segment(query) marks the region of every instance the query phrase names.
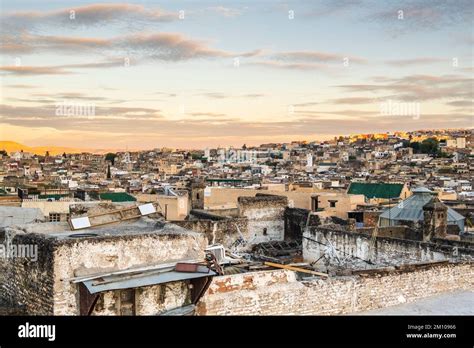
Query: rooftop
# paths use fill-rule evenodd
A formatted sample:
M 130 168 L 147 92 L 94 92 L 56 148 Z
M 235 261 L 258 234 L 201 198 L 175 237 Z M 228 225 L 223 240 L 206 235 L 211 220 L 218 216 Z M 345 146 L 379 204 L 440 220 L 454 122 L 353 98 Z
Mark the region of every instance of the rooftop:
M 352 182 L 348 190 L 348 194 L 362 194 L 368 198 L 382 198 L 386 199 L 399 197 L 403 188 L 404 184 L 392 183 L 364 183 Z
M 30 233 L 44 235 L 47 239 L 62 240 L 68 240 L 80 238 L 95 238 L 112 237 L 127 236 L 145 234 L 158 234 L 178 236 L 183 235 L 198 235 L 198 233 L 181 227 L 174 224 L 146 217 L 142 217 L 134 221 L 122 222 L 118 224 L 112 224 L 107 226 L 85 229 L 78 231 L 71 231 L 66 222 L 48 223 L 32 223 L 10 228 L 12 230 L 21 233 Z

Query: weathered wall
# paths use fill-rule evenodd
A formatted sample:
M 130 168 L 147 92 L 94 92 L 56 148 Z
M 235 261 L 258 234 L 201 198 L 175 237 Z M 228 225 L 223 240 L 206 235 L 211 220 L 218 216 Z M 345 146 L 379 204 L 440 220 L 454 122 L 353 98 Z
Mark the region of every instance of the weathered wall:
M 284 212 L 288 204 L 287 197 L 268 195 L 259 195 L 255 197 L 240 197 L 238 201 L 239 215 L 248 219 L 248 233 L 253 244 L 257 244 L 274 240 L 284 240 Z
M 69 205 L 76 203 L 72 200 L 58 201 L 34 200 L 23 200 L 22 204 L 21 206 L 25 208 L 37 208 L 41 210 L 44 216 L 49 217 L 49 213 L 61 213 L 65 214 L 69 213 Z
M 346 314 L 391 306 L 407 302 L 411 302 L 422 298 L 460 289 L 469 290 L 474 290 L 474 264 L 444 264 L 408 271 L 395 271 L 382 275 L 338 277 L 325 280 L 297 281 L 293 272 L 285 270 L 269 271 L 214 277 L 213 282 L 208 290 L 198 303 L 197 310 L 197 315 L 331 315 Z
M 25 305 L 28 314 L 53 315 L 79 315 L 79 304 L 78 285 L 71 283 L 69 279 L 79 275 L 85 275 L 173 261 L 183 259 L 204 259 L 204 250 L 208 244 L 206 237 L 201 233 L 179 233 L 148 233 L 96 238 L 55 240 L 39 234 L 17 234 L 14 238 L 14 242 L 26 244 L 38 244 L 38 261 L 34 262 L 26 259 L 10 259 L 3 263 L 3 269 L 6 275 L 5 280 L 1 287 L 0 296 L 15 304 Z M 160 309 L 157 304 L 149 310 Z M 105 300 L 110 300 L 110 296 L 106 296 Z M 143 299 L 144 304 L 149 300 Z M 143 307 L 142 312 L 147 311 Z
M 315 227 L 303 235 L 303 256 L 305 260 L 310 262 L 318 260 L 324 255 L 330 255 L 333 259 L 333 263 L 338 262 L 328 253 L 328 249 L 332 249 L 331 244 L 336 250 L 339 258 L 351 257 L 361 260 L 372 260 L 375 264 L 390 265 L 427 261 L 436 261 L 450 259 L 466 256 L 473 253 L 459 248 L 456 250 L 450 246 L 445 246 L 432 243 L 383 237 L 377 237 L 372 248 L 370 246 L 372 242 L 371 237 L 363 234 L 331 230 Z
M 181 282 L 174 282 L 163 284 L 138 288 L 134 290 L 135 300 L 135 315 L 157 315 L 172 309 L 184 306 L 191 303 L 190 296 L 189 282 L 183 281 Z M 107 291 L 100 294 L 93 311 L 91 315 L 123 315 L 120 310 L 120 291 Z
M 96 239 L 76 239 L 57 246 L 54 252 L 54 315 L 77 315 L 79 310 L 77 299 L 78 290 L 77 285 L 70 283 L 68 279 L 74 277 L 79 270 L 82 275 L 98 273 L 103 271 L 123 269 L 157 263 L 183 259 L 203 259 L 207 241 L 204 235 L 193 233 L 177 235 L 152 233 L 138 235 Z
M 235 242 L 243 236 L 246 241 L 250 241 L 251 239 L 248 228 L 248 220 L 245 218 L 233 218 L 231 219 L 213 220 L 207 219 L 180 221 L 174 221 L 173 223 L 187 229 L 199 232 L 204 233 L 207 239 L 209 244 L 213 244 L 218 243 L 229 249 L 231 249 Z
M 347 218 L 347 212 L 356 208 L 357 204 L 361 204 L 365 202 L 364 195 L 349 195 L 345 193 L 325 192 L 314 193 L 311 187 L 307 192 L 297 191 L 263 190 L 216 187 L 208 187 L 210 194 L 204 197 L 205 208 L 217 208 L 221 206 L 230 207 L 237 207 L 238 197 L 252 197 L 259 194 L 269 194 L 279 196 L 284 196 L 288 198 L 288 207 L 311 210 L 311 197 L 317 194 L 320 208 L 324 208 L 330 216 L 336 216 L 342 218 Z M 337 200 L 336 207 L 330 207 L 330 200 Z
M 5 245 L 8 243 L 19 245 L 37 245 L 37 260 L 30 258 L 14 258 L 0 259 L 0 272 L 2 272 L 2 279 L 0 283 L 0 297 L 13 304 L 23 306 L 27 313 L 45 315 L 53 313 L 53 267 L 54 261 L 52 244 L 45 239 L 38 235 L 17 235 L 7 232 L 4 241 Z
M 357 205 L 365 203 L 365 197 L 362 195 L 351 195 L 343 193 L 320 193 L 314 194 L 313 192 L 313 196 L 317 195 L 318 203 L 318 208 L 323 208 L 327 216 L 335 216 L 344 219 L 348 218 L 347 212 L 356 209 Z M 335 202 L 335 207 L 331 207 L 330 201 Z M 311 209 L 311 206 L 307 208 L 307 209 Z

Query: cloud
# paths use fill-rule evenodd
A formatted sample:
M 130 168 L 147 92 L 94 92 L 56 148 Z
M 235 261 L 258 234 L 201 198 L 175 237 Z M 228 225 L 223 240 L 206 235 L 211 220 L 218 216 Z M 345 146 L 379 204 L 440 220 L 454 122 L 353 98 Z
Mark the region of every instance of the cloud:
M 4 35 L 0 37 L 1 46 L 4 53 L 15 54 L 19 53 L 28 54 L 46 52 L 73 54 L 82 54 L 86 51 L 90 54 L 109 54 L 127 56 L 134 56 L 151 58 L 156 60 L 171 61 L 182 61 L 191 59 L 204 58 L 249 57 L 253 57 L 261 54 L 262 50 L 255 50 L 247 52 L 233 52 L 211 48 L 206 41 L 191 39 L 179 33 L 145 33 L 131 34 L 109 38 L 66 37 L 58 36 L 33 35 L 22 32 L 20 41 L 14 36 Z
M 274 68 L 278 69 L 297 70 L 307 71 L 314 70 L 327 70 L 328 68 L 327 66 L 322 64 L 308 63 L 285 63 L 277 61 L 257 61 L 253 62 L 250 62 L 246 65 L 252 65 L 256 66 Z
M 459 100 L 445 103 L 448 105 L 458 107 L 472 107 L 474 106 L 474 102 L 471 98 L 471 100 Z
M 262 54 L 265 52 L 263 51 L 255 56 L 263 56 L 263 60 L 249 62 L 248 65 L 252 65 L 280 69 L 309 71 L 314 70 L 329 72 L 333 71 L 337 68 L 343 67 L 346 63 L 350 65 L 351 63 L 362 64 L 366 64 L 367 60 L 363 58 L 347 55 L 326 52 L 314 51 L 292 51 Z
M 23 84 L 11 84 L 13 85 L 8 85 L 5 87 L 14 88 L 25 89 L 38 88 L 38 86 Z
M 72 107 L 88 107 L 94 104 L 89 103 L 72 103 L 60 101 L 54 105 L 34 106 L 15 106 L 0 104 L 0 120 L 12 120 L 15 124 L 15 119 L 19 122 L 26 121 L 37 122 L 51 122 L 51 126 L 54 127 L 54 122 L 65 122 L 65 125 L 69 124 L 74 125 L 75 118 L 81 122 L 86 117 L 91 123 L 93 120 L 98 121 L 105 119 L 112 120 L 124 120 L 128 121 L 135 120 L 139 120 L 162 119 L 159 109 L 128 107 L 110 107 L 94 106 L 95 115 L 91 116 L 76 115 L 66 116 L 60 116 L 56 115 L 56 111 L 59 106 Z
M 35 66 L 0 66 L 0 71 L 7 73 L 9 75 L 18 75 L 22 76 L 41 75 L 58 75 L 71 74 L 62 68 L 53 66 L 48 67 L 48 66 L 39 67 L 39 66 L 33 67 Z
M 213 7 L 209 7 L 208 10 L 218 13 L 225 17 L 235 17 L 240 15 L 244 12 L 241 9 L 225 7 L 223 6 L 215 6 Z
M 63 27 L 92 26 L 119 23 L 131 24 L 168 22 L 178 19 L 178 12 L 169 12 L 159 9 L 146 8 L 142 5 L 130 4 L 111 4 L 93 4 L 81 6 L 72 6 L 58 10 L 48 11 L 22 11 L 6 14 L 2 16 L 4 23 L 8 29 L 12 30 L 29 29 L 41 26 Z
M 246 98 L 258 98 L 263 97 L 266 95 L 264 94 L 254 93 L 252 94 L 246 94 L 241 96 L 241 97 Z
M 322 103 L 318 102 L 307 102 L 303 103 L 296 103 L 291 105 L 295 107 L 299 107 L 312 106 L 319 105 Z
M 327 103 L 338 104 L 366 104 L 374 102 L 372 98 L 360 97 L 353 97 L 351 98 L 342 98 L 334 99 L 327 101 Z
M 198 94 L 198 95 L 207 97 L 215 99 L 222 99 L 230 97 L 230 96 L 223 93 L 211 92 L 207 92 L 209 93 L 204 93 Z
M 350 62 L 354 62 L 362 64 L 367 63 L 367 60 L 359 57 L 355 57 L 344 55 L 324 52 L 314 51 L 292 51 L 288 52 L 283 52 L 277 53 L 272 56 L 273 59 L 284 61 L 299 62 L 308 62 L 331 63 L 336 63 L 343 64 L 346 58 Z
M 6 73 L 3 75 L 29 76 L 38 75 L 58 75 L 73 74 L 76 72 L 70 71 L 76 69 L 89 69 L 104 68 L 119 67 L 124 66 L 124 60 L 120 58 L 116 59 L 109 59 L 108 61 L 100 62 L 89 63 L 69 64 L 53 66 L 0 66 L 0 71 Z
M 375 93 L 384 94 L 383 98 L 395 99 L 407 101 L 422 101 L 440 99 L 459 98 L 463 99 L 468 98 L 473 98 L 472 86 L 474 79 L 458 75 L 443 75 L 439 76 L 415 74 L 417 75 L 410 75 L 399 78 L 386 78 L 380 77 L 374 78 L 381 84 L 364 84 L 342 85 L 336 86 L 352 92 L 373 92 L 374 99 L 378 97 Z
M 195 113 L 190 113 L 190 115 L 198 117 L 223 117 L 227 116 L 226 114 L 222 113 L 203 112 L 193 112 Z
M 385 4 L 383 9 L 377 7 L 369 14 L 365 18 L 366 21 L 371 21 L 382 25 L 394 33 L 402 33 L 406 34 L 416 30 L 436 30 L 445 28 L 451 26 L 471 23 L 473 15 L 473 8 L 471 0 L 458 0 L 454 1 L 438 0 L 404 0 L 391 3 Z M 399 19 L 400 11 L 402 11 L 403 19 Z
M 394 60 L 390 60 L 386 62 L 386 64 L 394 66 L 405 66 L 422 65 L 431 64 L 441 62 L 447 62 L 448 60 L 443 58 L 425 57 L 421 57 L 419 58 L 406 59 Z

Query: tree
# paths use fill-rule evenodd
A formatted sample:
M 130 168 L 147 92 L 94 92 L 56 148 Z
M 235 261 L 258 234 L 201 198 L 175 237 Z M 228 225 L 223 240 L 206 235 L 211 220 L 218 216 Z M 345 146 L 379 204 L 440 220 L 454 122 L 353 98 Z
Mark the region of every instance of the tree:
M 439 143 L 437 139 L 433 138 L 430 138 L 423 140 L 420 146 L 420 151 L 423 153 L 436 155 L 439 151 Z
M 412 142 L 409 146 L 413 148 L 413 152 L 416 153 L 420 153 L 427 154 L 440 157 L 441 156 L 443 156 L 443 152 L 441 150 L 439 146 L 439 142 L 437 139 L 433 138 L 427 138 L 420 143 L 418 142 Z
M 7 154 L 6 150 L 0 150 L 0 155 L 4 156 L 8 156 L 8 152 Z
M 114 153 L 107 153 L 105 157 L 106 162 L 107 161 L 109 161 L 113 164 L 111 165 L 114 165 L 115 159 L 118 156 Z

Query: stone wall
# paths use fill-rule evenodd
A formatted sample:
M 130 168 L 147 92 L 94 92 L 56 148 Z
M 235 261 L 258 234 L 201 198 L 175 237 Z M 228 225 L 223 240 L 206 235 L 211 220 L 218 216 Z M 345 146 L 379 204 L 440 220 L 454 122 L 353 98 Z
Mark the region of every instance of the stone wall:
M 258 195 L 255 197 L 239 197 L 238 201 L 239 215 L 248 219 L 248 231 L 252 244 L 256 244 L 264 242 L 268 242 L 274 240 L 284 240 L 284 212 L 288 204 L 288 200 L 286 197 L 270 195 Z
M 0 271 L 2 275 L 0 282 L 0 298 L 16 306 L 21 306 L 27 313 L 43 315 L 52 314 L 54 305 L 53 299 L 54 273 L 53 268 L 54 261 L 52 245 L 44 237 L 36 235 L 16 235 L 6 232 L 4 241 L 4 245 L 10 244 L 17 245 L 28 245 L 37 246 L 37 259 L 22 257 L 0 259 Z
M 363 234 L 326 229 L 317 227 L 312 227 L 303 237 L 303 257 L 305 261 L 312 262 L 318 260 L 325 254 L 334 264 L 338 263 L 337 258 L 351 258 L 363 261 L 370 261 L 374 264 L 387 265 L 396 265 L 405 263 L 409 263 L 444 260 L 451 259 L 471 259 L 474 254 L 471 249 L 455 248 L 449 245 L 442 245 L 434 243 L 383 237 L 378 237 L 374 240 L 369 236 Z
M 192 233 L 180 235 L 152 233 L 97 240 L 90 239 L 78 240 L 72 240 L 68 243 L 57 246 L 54 255 L 54 267 L 55 271 L 54 284 L 54 300 L 55 304 L 54 315 L 78 315 L 77 296 L 77 285 L 71 283 L 67 280 L 73 277 L 80 271 L 81 275 L 104 272 L 115 269 L 123 269 L 183 259 L 203 259 L 207 241 L 204 236 L 198 233 Z
M 251 240 L 251 236 L 249 235 L 248 224 L 248 220 L 244 218 L 236 218 L 228 219 L 222 218 L 224 219 L 216 220 L 206 219 L 182 221 L 173 221 L 173 223 L 187 229 L 203 233 L 206 237 L 209 244 L 213 244 L 218 243 L 223 245 L 227 248 L 231 248 L 242 235 L 245 240 Z
M 134 294 L 134 315 L 156 315 L 191 303 L 190 294 L 189 281 L 179 281 L 169 283 L 143 287 L 132 290 Z M 108 315 L 125 315 L 122 309 L 120 296 L 121 290 L 115 291 L 107 291 L 99 294 L 99 297 L 91 315 L 99 316 Z
M 40 234 L 16 234 L 13 241 L 24 244 L 29 243 L 38 245 L 38 261 L 34 262 L 24 259 L 11 259 L 3 264 L 3 269 L 6 273 L 5 281 L 1 285 L 1 296 L 14 304 L 24 305 L 28 314 L 37 315 L 79 315 L 79 295 L 78 284 L 70 283 L 70 278 L 92 274 L 103 273 L 110 271 L 168 262 L 185 259 L 203 259 L 207 241 L 203 234 L 189 232 L 185 233 L 147 233 L 113 236 L 105 236 L 90 238 L 75 238 L 58 240 L 53 238 L 47 238 Z M 110 296 L 106 295 L 105 300 L 110 300 Z M 150 309 L 154 312 L 158 305 Z M 139 309 L 144 313 L 146 309 Z
M 267 271 L 214 277 L 213 282 L 205 294 L 198 303 L 197 310 L 197 315 L 331 315 L 346 314 L 391 306 L 413 301 L 430 296 L 457 290 L 474 290 L 474 267 L 472 263 L 434 265 L 409 271 L 394 271 L 382 274 L 373 274 L 369 276 L 351 276 L 331 278 L 325 280 L 297 281 L 295 275 L 292 271 L 285 270 Z

